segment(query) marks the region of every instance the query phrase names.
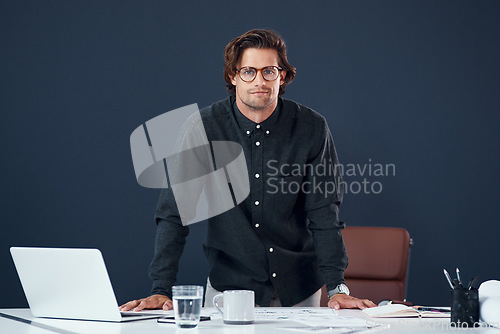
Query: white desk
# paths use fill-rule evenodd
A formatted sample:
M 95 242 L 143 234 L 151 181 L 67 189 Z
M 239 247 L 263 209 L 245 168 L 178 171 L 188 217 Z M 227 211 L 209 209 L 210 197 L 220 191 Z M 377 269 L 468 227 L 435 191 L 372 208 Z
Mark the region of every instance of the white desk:
M 287 330 L 281 328 L 288 326 L 300 326 L 297 322 L 285 320 L 269 321 L 258 321 L 252 325 L 226 325 L 219 319 L 201 322 L 196 329 L 179 329 L 173 324 L 158 324 L 155 319 L 120 323 L 50 319 L 34 318 L 28 309 L 0 309 L 2 313 L 33 321 L 44 326 L 50 326 L 53 330 L 46 329 L 0 317 L 0 333 L 17 334 L 52 334 L 56 333 L 63 334 L 83 333 L 96 334 L 161 334 L 169 333 L 184 334 L 276 334 L 311 333 Z M 500 334 L 500 329 L 492 328 L 460 329 L 450 327 L 450 320 L 437 318 L 431 319 L 405 318 L 403 319 L 369 319 L 378 323 L 388 325 L 388 327 L 381 330 L 372 330 L 366 333 L 477 333 Z M 340 310 L 338 315 L 360 317 L 368 320 L 359 310 Z

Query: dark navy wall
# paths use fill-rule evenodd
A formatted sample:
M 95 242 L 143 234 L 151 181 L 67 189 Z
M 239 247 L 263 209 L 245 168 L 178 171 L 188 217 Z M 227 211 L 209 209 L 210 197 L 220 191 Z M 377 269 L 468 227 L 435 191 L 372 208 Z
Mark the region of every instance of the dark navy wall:
M 282 34 L 288 43 L 289 60 L 297 69 L 296 80 L 289 87 L 285 96 L 314 108 L 326 117 L 333 132 L 341 163 L 375 167 L 376 163 L 395 165 L 395 174 L 345 176 L 350 186 L 370 182 L 379 193 L 347 193 L 340 213 L 348 225 L 399 226 L 407 228 L 414 240 L 408 296 L 414 303 L 443 305 L 449 300 L 442 269 L 460 267 L 465 278 L 478 274 L 481 281 L 500 277 L 497 258 L 500 251 L 498 219 L 500 91 L 500 3 L 496 1 L 394 1 L 256 1 L 251 3 L 190 1 L 1 1 L 0 6 L 0 134 L 1 160 L 0 307 L 22 307 L 27 305 L 9 253 L 9 246 L 94 247 L 102 249 L 119 302 L 147 295 L 151 285 L 146 271 L 152 255 L 155 226 L 152 219 L 159 191 L 141 188 L 136 182 L 129 147 L 129 135 L 140 124 L 164 112 L 195 102 L 202 107 L 226 96 L 222 74 L 222 50 L 230 39 L 256 27 L 272 28 Z M 181 263 L 179 283 L 203 283 L 208 270 L 201 249 L 205 224 L 194 224 Z

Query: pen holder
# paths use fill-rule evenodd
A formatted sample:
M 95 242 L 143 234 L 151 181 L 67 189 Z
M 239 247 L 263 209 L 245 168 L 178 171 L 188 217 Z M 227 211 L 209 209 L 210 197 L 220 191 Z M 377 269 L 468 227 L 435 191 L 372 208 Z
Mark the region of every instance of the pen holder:
M 451 322 L 458 326 L 462 327 L 463 323 L 467 323 L 469 327 L 479 323 L 479 306 L 478 289 L 471 288 L 470 290 L 465 288 L 457 288 L 451 290 Z

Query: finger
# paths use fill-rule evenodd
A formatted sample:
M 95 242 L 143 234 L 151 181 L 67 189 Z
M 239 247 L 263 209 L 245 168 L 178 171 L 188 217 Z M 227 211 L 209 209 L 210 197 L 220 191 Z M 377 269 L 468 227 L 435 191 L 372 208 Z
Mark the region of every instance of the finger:
M 170 310 L 172 307 L 171 302 L 169 298 L 165 296 L 154 295 L 147 298 L 141 300 L 140 304 L 133 310 L 136 311 L 140 311 L 144 309 L 162 309 L 165 303 L 169 301 L 170 301 Z
M 361 309 L 362 310 L 366 309 L 367 307 L 364 302 L 365 301 L 359 300 L 358 300 L 356 304 L 357 308 Z
M 149 306 L 151 303 L 149 299 L 143 299 L 134 309 L 135 312 L 141 311 L 147 308 L 153 308 Z
M 348 309 L 357 308 L 363 309 L 366 308 L 363 304 L 362 301 L 356 298 L 349 296 L 343 296 L 341 301 L 334 300 L 332 302 L 337 304 L 337 306 L 333 305 L 333 307 L 337 310 L 344 308 Z
M 336 301 L 329 301 L 328 306 L 333 309 L 338 310 L 340 309 L 340 304 Z
M 125 304 L 121 305 L 119 308 L 120 311 L 128 311 L 132 309 L 138 305 L 139 303 L 139 301 L 137 300 L 132 300 L 134 301 L 130 301 Z
M 167 311 L 172 309 L 173 307 L 172 301 L 169 299 L 167 299 L 163 305 L 163 310 Z
M 119 309 L 122 310 L 126 309 L 127 308 L 128 308 L 131 303 L 135 302 L 135 300 L 131 300 L 133 301 L 126 302 L 125 304 L 120 305 Z
M 373 301 L 366 299 L 362 299 L 364 300 L 358 300 L 358 308 L 363 309 L 361 310 L 368 308 L 377 306 L 372 302 Z
M 376 307 L 377 305 L 370 300 L 366 299 L 365 298 L 364 303 L 365 305 L 370 308 L 372 307 Z

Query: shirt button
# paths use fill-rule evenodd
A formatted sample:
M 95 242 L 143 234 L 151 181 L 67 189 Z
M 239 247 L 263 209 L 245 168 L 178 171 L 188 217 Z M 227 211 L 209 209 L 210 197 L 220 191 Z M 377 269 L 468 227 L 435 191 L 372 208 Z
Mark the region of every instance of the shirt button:
M 256 146 L 260 146 L 260 142 L 258 140 L 255 144 Z
M 248 135 L 250 135 L 251 132 L 247 130 L 246 133 Z
M 272 252 L 274 251 L 272 247 L 270 249 L 269 247 L 269 252 L 273 253 Z
M 255 201 L 254 205 L 255 204 L 257 206 L 261 203 L 259 201 Z
M 268 130 L 267 129 L 265 133 L 268 135 L 269 135 L 270 131 Z
M 276 277 L 278 275 L 276 273 L 272 273 L 272 277 Z
M 258 223 L 256 223 L 255 226 L 257 228 L 261 225 Z
M 257 172 L 255 175 L 255 179 L 256 177 L 258 179 L 260 176 L 259 172 L 258 174 Z
M 256 127 L 258 129 L 261 127 L 260 124 L 257 124 Z

